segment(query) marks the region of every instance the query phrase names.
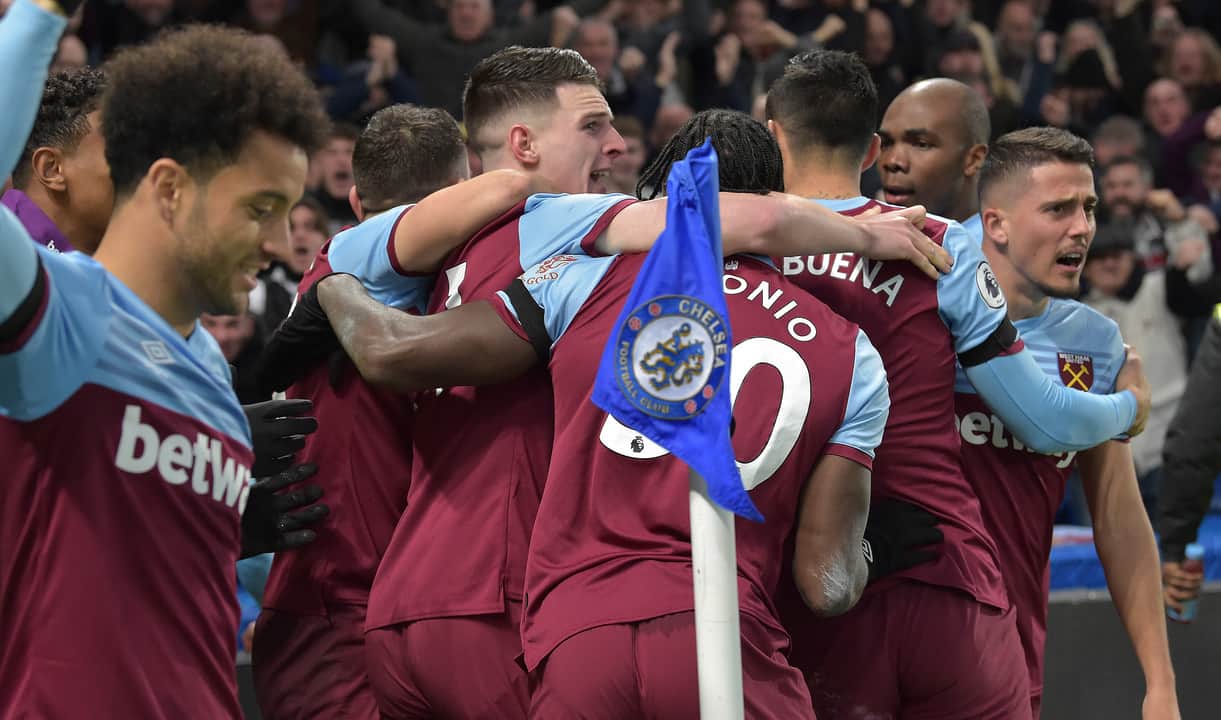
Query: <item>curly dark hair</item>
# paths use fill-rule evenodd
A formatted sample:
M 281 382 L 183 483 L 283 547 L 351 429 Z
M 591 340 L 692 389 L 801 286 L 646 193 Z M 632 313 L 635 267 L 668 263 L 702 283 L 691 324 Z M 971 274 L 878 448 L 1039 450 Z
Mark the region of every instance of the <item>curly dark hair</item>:
M 258 129 L 280 137 L 310 153 L 321 145 L 329 124 L 318 94 L 310 80 L 282 50 L 261 43 L 249 32 L 209 25 L 190 25 L 160 33 L 151 43 L 121 49 L 105 66 L 108 81 L 102 104 L 102 126 L 106 155 L 117 196 L 132 192 L 156 160 L 170 157 L 186 167 L 197 180 L 206 180 L 223 167 L 233 163 L 253 132 Z
M 70 154 L 90 131 L 88 115 L 99 109 L 106 81 L 104 73 L 92 67 L 59 72 L 50 76 L 45 86 L 35 122 L 13 174 L 14 187 L 25 189 L 32 178 L 32 156 L 41 146 L 55 148 Z
M 356 189 L 366 212 L 378 212 L 398 205 L 415 202 L 454 181 L 467 164 L 466 149 L 459 126 L 449 113 L 442 109 L 400 104 L 385 108 L 374 114 L 356 142 L 352 163 Z
M 637 195 L 646 201 L 664 193 L 667 178 L 673 163 L 684 158 L 689 151 L 701 145 L 710 136 L 718 157 L 719 189 L 724 192 L 741 192 L 763 194 L 773 191 L 783 191 L 783 167 L 779 148 L 775 140 L 762 124 L 742 112 L 722 109 L 712 109 L 699 112 L 677 130 L 650 165 L 642 172 L 637 187 Z

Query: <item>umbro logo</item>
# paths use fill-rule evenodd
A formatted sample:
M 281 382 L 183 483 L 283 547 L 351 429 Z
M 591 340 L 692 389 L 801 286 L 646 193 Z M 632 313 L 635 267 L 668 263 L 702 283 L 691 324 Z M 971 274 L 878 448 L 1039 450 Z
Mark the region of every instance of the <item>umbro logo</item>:
M 155 364 L 161 364 L 163 365 L 174 364 L 175 360 L 163 342 L 155 340 L 151 340 L 141 342 L 141 346 L 149 360 Z

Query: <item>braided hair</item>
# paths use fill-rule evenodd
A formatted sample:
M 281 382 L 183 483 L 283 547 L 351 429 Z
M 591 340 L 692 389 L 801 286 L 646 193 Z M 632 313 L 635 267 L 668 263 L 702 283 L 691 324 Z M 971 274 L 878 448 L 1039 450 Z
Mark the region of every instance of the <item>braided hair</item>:
M 710 136 L 718 157 L 720 191 L 765 194 L 772 191 L 783 191 L 783 169 L 779 147 L 773 137 L 762 124 L 742 112 L 722 109 L 710 109 L 698 113 L 680 127 L 643 172 L 636 188 L 637 197 L 647 201 L 663 194 L 669 171 L 674 162 L 683 159 L 690 150 L 699 146 Z

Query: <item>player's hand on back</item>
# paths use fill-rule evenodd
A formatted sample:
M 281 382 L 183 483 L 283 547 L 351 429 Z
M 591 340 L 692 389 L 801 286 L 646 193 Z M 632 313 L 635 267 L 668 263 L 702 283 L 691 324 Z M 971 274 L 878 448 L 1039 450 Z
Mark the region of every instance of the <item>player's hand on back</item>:
M 939 554 L 936 546 L 944 540 L 943 532 L 937 527 L 938 518 L 921 507 L 894 498 L 875 498 L 871 504 L 864 534 L 864 547 L 868 569 L 868 582 L 871 583 L 887 575 L 935 560 Z
M 926 216 L 925 207 L 917 205 L 897 211 L 882 213 L 877 207 L 853 218 L 861 225 L 865 235 L 860 255 L 879 260 L 905 260 L 915 265 L 928 276 L 935 280 L 943 273 L 949 272 L 953 264 L 952 258 L 947 251 L 921 232 Z
M 317 473 L 317 465 L 306 463 L 291 468 L 271 477 L 260 479 L 251 486 L 241 524 L 241 558 L 269 552 L 279 552 L 307 545 L 316 539 L 316 534 L 312 527 L 329 514 L 329 507 L 318 502 L 323 493 L 317 485 L 302 485 L 303 481 Z
M 242 406 L 251 427 L 255 462 L 251 472 L 252 476 L 258 478 L 277 474 L 286 470 L 291 466 L 296 452 L 304 447 L 305 437 L 317 429 L 317 419 L 306 415 L 314 408 L 312 402 L 304 399 L 276 400 Z
M 1143 362 L 1140 356 L 1130 346 L 1125 344 L 1126 360 L 1116 380 L 1116 391 L 1130 390 L 1137 400 L 1137 412 L 1132 425 L 1126 434 L 1130 437 L 1135 437 L 1144 431 L 1149 415 L 1151 407 L 1151 389 L 1143 370 Z

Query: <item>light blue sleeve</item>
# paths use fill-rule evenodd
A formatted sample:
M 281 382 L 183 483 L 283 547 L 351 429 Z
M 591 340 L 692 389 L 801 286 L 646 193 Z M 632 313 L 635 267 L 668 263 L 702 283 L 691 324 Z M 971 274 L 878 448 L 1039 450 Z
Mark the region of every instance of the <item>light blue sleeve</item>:
M 553 346 L 558 341 L 614 261 L 613 257 L 592 258 L 585 256 L 561 255 L 546 260 L 523 273 L 519 278 L 543 313 L 545 326 Z M 509 312 L 520 322 L 517 310 L 507 294 L 502 291 L 497 294 Z
M 36 117 L 50 62 L 58 47 L 58 41 L 66 22 L 65 18 L 46 12 L 27 0 L 18 0 L 0 21 L 0 100 L 6 110 L 0 114 L 0 178 L 9 175 L 18 161 Z M 0 323 L 11 316 L 33 287 L 37 270 L 37 258 L 29 235 L 16 217 L 6 209 L 0 211 Z
M 524 213 L 519 222 L 520 263 L 522 268 L 529 268 L 553 256 L 563 254 L 594 254 L 591 246 L 619 210 L 636 201 L 632 196 L 618 194 L 574 194 L 566 195 L 536 194 L 527 199 Z
M 1069 388 L 1057 382 L 1040 368 L 1029 350 L 1024 349 L 1015 354 L 997 356 L 984 363 L 964 369 L 966 375 L 984 401 L 1024 444 L 1042 453 L 1085 450 L 1122 435 L 1129 429 L 1135 418 L 1137 408 L 1134 395 L 1127 391 L 1115 394 L 1097 395 Z
M 272 553 L 264 553 L 237 561 L 237 575 L 241 586 L 262 606 L 265 588 L 274 556 Z
M 994 332 L 1006 316 L 1006 305 L 1002 290 L 996 280 L 979 243 L 973 240 L 959 223 L 950 221 L 943 240 L 943 247 L 953 257 L 954 265 L 950 272 L 943 275 L 937 281 L 939 313 L 953 336 L 955 353 L 962 353 L 978 347 Z
M 351 274 L 360 279 L 372 298 L 387 306 L 408 311 L 425 313 L 434 278 L 432 273 L 419 274 L 400 271 L 393 257 L 392 236 L 399 221 L 414 206 L 404 205 L 378 214 L 336 235 L 331 241 L 327 256 L 332 270 Z
M 881 358 L 863 330 L 858 330 L 853 376 L 844 420 L 829 442 L 853 448 L 873 458 L 876 450 L 882 439 L 890 408 L 887 377 Z
M 78 389 L 95 363 L 109 331 L 113 308 L 108 295 L 107 274 L 95 261 L 79 253 L 59 254 L 27 241 L 26 245 L 38 253 L 47 277 L 46 295 L 36 326 L 25 331 L 18 342 L 8 347 L 0 347 L 0 415 L 20 420 L 36 419 L 52 411 Z

